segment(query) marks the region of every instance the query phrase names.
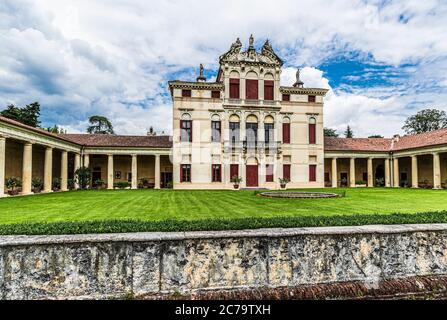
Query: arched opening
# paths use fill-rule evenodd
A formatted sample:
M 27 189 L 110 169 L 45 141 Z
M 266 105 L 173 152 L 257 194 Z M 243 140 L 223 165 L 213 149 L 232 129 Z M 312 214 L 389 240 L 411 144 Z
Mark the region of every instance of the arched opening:
M 312 116 L 309 120 L 309 144 L 316 144 L 316 119 L 313 117 Z
M 248 157 L 246 163 L 246 186 L 249 187 L 257 187 L 258 185 L 258 162 L 256 158 L 254 157 Z
M 234 114 L 232 114 L 229 119 L 230 141 L 233 146 L 238 142 L 240 141 L 240 119 L 238 115 Z
M 274 141 L 274 118 L 270 115 L 269 115 L 264 118 L 264 126 L 265 142 L 267 146 L 268 148 L 271 142 L 272 144 Z
M 258 138 L 258 118 L 254 115 L 249 115 L 246 119 L 246 134 L 247 148 L 251 149 L 256 148 L 256 146 Z

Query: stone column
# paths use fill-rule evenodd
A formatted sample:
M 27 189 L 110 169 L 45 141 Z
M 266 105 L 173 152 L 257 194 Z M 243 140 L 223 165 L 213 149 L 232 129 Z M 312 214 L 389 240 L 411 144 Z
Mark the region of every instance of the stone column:
M 398 158 L 394 158 L 393 161 L 393 185 L 394 187 L 398 187 L 400 186 L 399 181 L 399 160 Z
M 416 155 L 412 155 L 414 156 L 411 156 L 411 160 L 412 166 L 411 165 L 412 173 L 412 188 L 418 188 L 418 159 Z
M 114 189 L 114 163 L 113 154 L 109 154 L 108 157 L 108 162 L 107 181 L 107 189 Z
M 258 142 L 261 142 L 263 145 L 265 141 L 265 136 L 264 119 L 264 115 L 260 115 L 258 125 Z
M 240 116 L 240 131 L 239 129 L 240 140 L 241 142 L 245 140 L 246 140 L 246 129 L 245 114 L 243 111 Z
M 53 148 L 50 147 L 46 147 L 45 151 L 44 170 L 44 185 L 43 192 L 51 192 L 52 190 L 52 172 L 53 164 L 52 166 L 53 160 Z
M 274 132 L 276 133 L 275 137 L 275 141 L 278 142 L 282 141 L 282 123 L 281 118 L 279 113 L 276 115 L 275 128 Z
M 90 159 L 89 154 L 84 154 L 84 159 L 83 166 L 87 168 L 89 168 Z
M 6 140 L 4 137 L 0 137 L 0 197 L 6 196 L 5 195 L 5 172 L 6 154 Z
M 131 188 L 133 189 L 137 189 L 138 187 L 138 175 L 137 160 L 137 156 L 136 154 L 132 154 L 132 166 L 131 170 L 132 174 Z
M 350 181 L 350 186 L 351 188 L 356 186 L 356 178 L 355 171 L 356 173 L 355 164 L 355 158 L 353 157 L 351 158 L 350 159 L 350 175 L 349 173 Z
M 264 156 L 260 159 L 259 164 L 259 170 L 258 168 L 259 175 L 259 179 L 258 184 L 259 182 L 259 187 L 264 187 L 266 183 L 266 165 L 265 156 Z
M 79 185 L 78 181 L 77 181 L 75 172 L 80 168 L 81 164 L 81 159 L 80 154 L 76 153 L 75 155 L 74 162 L 74 175 L 73 175 L 75 182 L 75 189 L 79 189 L 80 186 Z
M 161 155 L 157 154 L 155 156 L 155 184 L 154 188 L 156 189 L 160 189 L 160 156 Z
M 66 151 L 62 151 L 61 154 L 61 182 L 60 180 L 61 187 L 61 191 L 67 191 L 68 189 L 68 152 Z
M 262 103 L 264 99 L 264 81 L 263 79 L 259 79 L 258 82 L 258 101 L 259 99 L 261 103 Z
M 374 182 L 373 165 L 373 158 L 369 157 L 367 160 L 367 173 L 368 177 L 367 186 L 370 187 L 374 187 Z
M 333 157 L 335 158 L 332 158 L 332 187 L 335 188 L 338 186 L 338 180 L 337 163 L 337 158 Z
M 390 171 L 390 161 L 387 157 L 385 160 L 384 158 L 385 167 L 384 165 L 385 175 L 385 187 L 389 187 L 391 186 Z
M 28 142 L 27 141 L 24 145 L 23 152 L 22 175 L 22 194 L 31 194 L 32 180 L 32 144 Z
M 440 157 L 439 153 L 435 152 L 437 153 L 433 153 L 433 173 L 434 189 L 441 189 L 441 176 L 440 161 Z

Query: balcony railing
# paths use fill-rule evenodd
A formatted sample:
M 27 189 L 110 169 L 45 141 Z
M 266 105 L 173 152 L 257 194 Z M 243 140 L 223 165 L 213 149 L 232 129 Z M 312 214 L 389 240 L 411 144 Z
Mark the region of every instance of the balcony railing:
M 268 154 L 277 154 L 281 153 L 281 141 L 271 141 L 267 142 L 261 141 L 249 141 L 246 140 L 242 141 L 224 141 L 224 153 L 234 153 L 255 154 L 263 153 Z

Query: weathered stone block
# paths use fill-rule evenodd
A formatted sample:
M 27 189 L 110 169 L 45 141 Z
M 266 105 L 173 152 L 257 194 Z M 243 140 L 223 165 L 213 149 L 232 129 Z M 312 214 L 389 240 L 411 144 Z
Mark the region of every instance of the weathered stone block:
M 152 294 L 158 292 L 160 284 L 159 282 L 160 276 L 160 244 L 152 243 L 135 243 L 133 250 L 133 258 L 132 262 L 133 280 L 132 285 L 134 295 Z

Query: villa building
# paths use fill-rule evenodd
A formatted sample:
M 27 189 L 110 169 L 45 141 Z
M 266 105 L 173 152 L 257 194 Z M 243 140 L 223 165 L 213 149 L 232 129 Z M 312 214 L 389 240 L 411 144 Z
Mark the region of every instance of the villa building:
M 239 38 L 220 59 L 215 82 L 207 82 L 201 65 L 199 77 L 193 82 L 170 80 L 169 85 L 173 103 L 173 136 L 135 136 L 85 134 L 53 134 L 0 116 L 0 197 L 8 192 L 3 182 L 10 177 L 19 177 L 22 181 L 21 194 L 32 194 L 32 180 L 39 177 L 44 183 L 43 192 L 52 192 L 54 178 L 60 179 L 60 190 L 66 190 L 77 168 L 84 166 L 91 168 L 93 185 L 102 180 L 107 188 L 112 189 L 117 182 L 129 182 L 132 190 L 143 186 L 157 188 L 172 187 L 176 189 L 233 189 L 232 177 L 242 177 L 241 187 L 278 189 L 280 177 L 289 180 L 288 188 L 376 186 L 393 187 L 444 187 L 447 176 L 447 129 L 416 135 L 388 138 L 324 138 L 323 127 L 324 98 L 327 89 L 305 87 L 297 72 L 297 81 L 289 86 L 280 86 L 280 76 L 283 63 L 267 41 L 258 53 L 251 36 L 247 49 L 243 50 Z

